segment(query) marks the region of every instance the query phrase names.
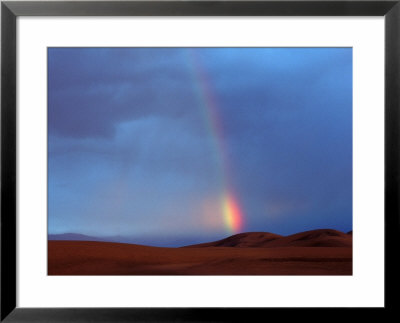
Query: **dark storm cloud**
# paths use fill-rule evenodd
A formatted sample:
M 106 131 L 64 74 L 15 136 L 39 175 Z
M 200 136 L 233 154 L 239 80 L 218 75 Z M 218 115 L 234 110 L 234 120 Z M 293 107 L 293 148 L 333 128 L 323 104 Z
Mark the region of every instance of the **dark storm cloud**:
M 148 116 L 155 113 L 175 118 L 182 117 L 191 110 L 186 108 L 196 104 L 191 94 L 189 74 L 186 66 L 179 63 L 184 59 L 181 52 L 174 49 L 160 49 L 156 50 L 142 49 L 129 50 L 119 49 L 79 49 L 75 48 L 55 49 L 49 48 L 49 130 L 51 134 L 75 137 L 109 137 L 114 135 L 116 124 L 123 121 Z

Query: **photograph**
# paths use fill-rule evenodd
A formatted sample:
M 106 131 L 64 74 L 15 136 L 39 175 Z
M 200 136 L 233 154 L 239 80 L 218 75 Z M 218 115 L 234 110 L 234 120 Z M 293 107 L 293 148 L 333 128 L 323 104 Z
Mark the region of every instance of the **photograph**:
M 352 47 L 47 47 L 47 275 L 80 275 L 353 275 L 353 51 Z

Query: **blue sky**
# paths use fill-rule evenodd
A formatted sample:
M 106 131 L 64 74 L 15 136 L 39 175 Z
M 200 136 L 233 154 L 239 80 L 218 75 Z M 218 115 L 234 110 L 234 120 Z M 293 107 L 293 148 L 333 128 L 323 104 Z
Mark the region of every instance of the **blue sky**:
M 72 232 L 100 236 L 127 236 L 164 245 L 222 238 L 231 234 L 224 223 L 220 210 L 221 170 L 216 143 L 223 141 L 230 169 L 230 180 L 240 201 L 243 217 L 243 231 L 262 231 L 286 234 L 320 228 L 331 228 L 348 232 L 352 227 L 352 48 L 52 48 L 48 49 L 48 120 L 49 180 L 48 217 L 49 233 Z M 221 134 L 219 138 L 210 130 L 210 121 L 206 118 L 207 102 L 202 84 L 191 59 L 195 54 L 198 67 L 207 78 L 207 86 L 214 99 L 214 108 L 219 117 Z

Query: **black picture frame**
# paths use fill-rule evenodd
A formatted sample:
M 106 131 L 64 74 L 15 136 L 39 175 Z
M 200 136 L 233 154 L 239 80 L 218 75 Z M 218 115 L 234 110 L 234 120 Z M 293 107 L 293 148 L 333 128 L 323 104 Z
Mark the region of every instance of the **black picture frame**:
M 385 307 L 367 311 L 369 318 L 381 317 L 382 313 L 397 310 L 399 279 L 396 263 L 399 243 L 400 213 L 399 191 L 400 169 L 399 131 L 400 125 L 400 0 L 390 1 L 337 1 L 331 0 L 301 1 L 265 1 L 85 1 L 47 1 L 43 2 L 31 1 L 2 1 L 1 6 L 1 305 L 1 321 L 8 322 L 155 322 L 232 322 L 237 321 L 246 322 L 255 321 L 273 312 L 280 315 L 280 321 L 289 313 L 295 311 L 302 316 L 311 315 L 308 311 L 316 309 L 286 308 L 22 308 L 16 307 L 17 292 L 16 287 L 16 164 L 17 160 L 16 151 L 16 20 L 18 16 L 262 16 L 384 16 L 385 22 Z M 337 309 L 320 309 L 328 312 L 330 316 L 339 315 L 344 319 L 350 319 L 337 313 Z

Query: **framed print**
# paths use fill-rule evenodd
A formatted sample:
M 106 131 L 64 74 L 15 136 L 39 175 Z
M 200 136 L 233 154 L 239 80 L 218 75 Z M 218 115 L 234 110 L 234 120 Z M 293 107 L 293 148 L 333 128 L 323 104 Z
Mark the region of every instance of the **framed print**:
M 311 309 L 376 308 L 377 315 L 394 308 L 393 290 L 398 286 L 395 262 L 398 231 L 399 7 L 398 1 L 195 1 L 37 2 L 3 1 L 2 6 L 2 75 L 1 320 L 20 321 L 222 321 L 246 320 L 249 315 L 267 315 L 267 311 Z

